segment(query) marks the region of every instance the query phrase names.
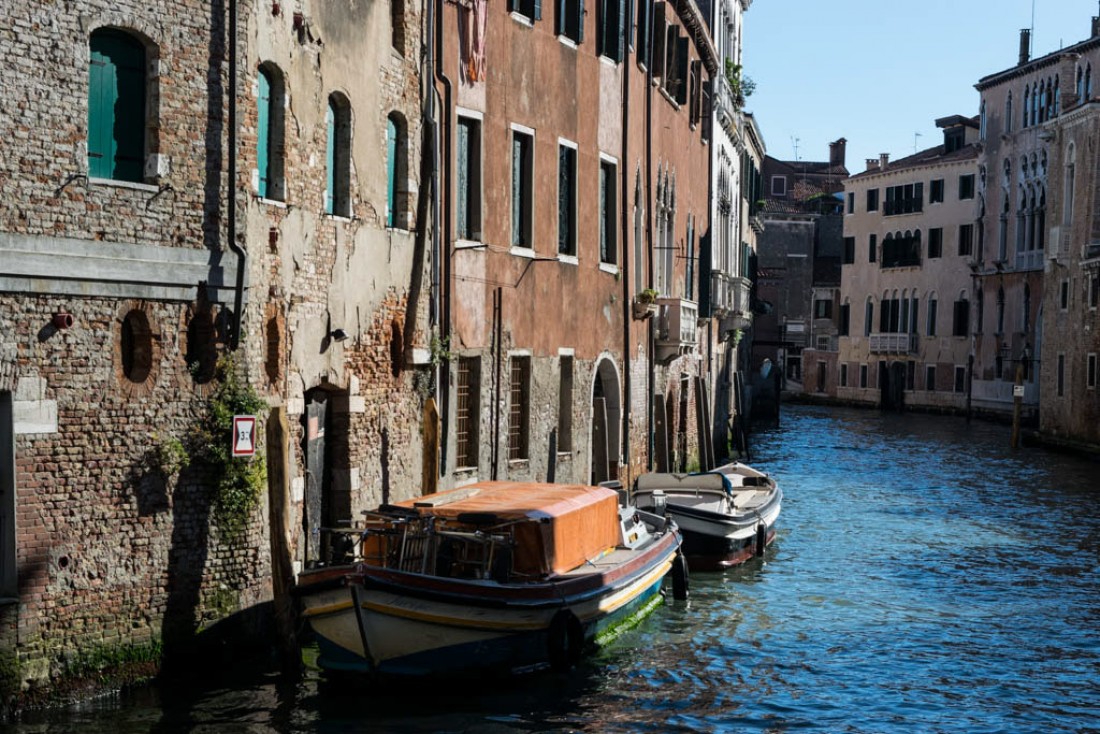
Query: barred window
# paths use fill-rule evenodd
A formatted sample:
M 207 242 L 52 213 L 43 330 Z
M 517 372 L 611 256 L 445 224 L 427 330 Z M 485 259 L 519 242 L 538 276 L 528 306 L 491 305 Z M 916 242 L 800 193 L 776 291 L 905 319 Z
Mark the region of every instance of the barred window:
M 530 371 L 530 357 L 512 357 L 510 368 L 509 434 L 509 460 L 523 460 L 529 458 Z
M 479 403 L 480 359 L 476 357 L 463 357 L 458 360 L 456 399 L 456 464 L 458 468 L 476 468 L 478 464 L 478 433 L 480 408 Z

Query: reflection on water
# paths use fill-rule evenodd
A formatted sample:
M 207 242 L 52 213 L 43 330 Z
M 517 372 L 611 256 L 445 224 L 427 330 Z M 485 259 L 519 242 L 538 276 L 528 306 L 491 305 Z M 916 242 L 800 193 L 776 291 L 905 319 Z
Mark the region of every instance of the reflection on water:
M 1031 449 L 1011 452 L 1007 427 L 950 418 L 794 407 L 786 412 L 781 426 L 756 436 L 754 463 L 777 477 L 786 493 L 779 537 L 764 559 L 725 573 L 693 576 L 689 601 L 669 603 L 570 677 L 547 675 L 514 682 L 374 691 L 332 685 L 313 673 L 289 682 L 268 669 L 171 687 L 151 687 L 66 710 L 33 714 L 11 730 L 41 734 L 57 732 L 433 732 L 664 731 L 1039 732 L 1096 730 L 1100 708 L 1100 486 L 1096 463 Z

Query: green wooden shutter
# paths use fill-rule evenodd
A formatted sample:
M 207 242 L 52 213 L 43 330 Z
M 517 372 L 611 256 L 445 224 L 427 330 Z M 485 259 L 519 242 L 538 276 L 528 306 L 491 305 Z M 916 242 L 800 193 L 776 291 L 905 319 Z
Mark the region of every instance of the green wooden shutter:
M 146 97 L 145 50 L 136 39 L 118 31 L 100 30 L 90 37 L 88 151 L 90 176 L 138 182 L 143 179 L 145 145 Z
M 512 214 L 512 246 L 523 246 L 522 197 L 522 187 L 521 183 L 523 150 L 522 142 L 518 135 L 513 134 L 512 155 L 512 183 L 511 192 Z
M 257 166 L 259 173 L 259 196 L 268 199 L 272 184 L 271 174 L 271 81 L 267 72 L 261 69 L 258 77 L 259 93 L 257 116 Z
M 566 17 L 567 2 L 571 2 L 573 0 L 556 0 L 555 34 L 560 35 L 567 35 L 567 27 L 568 25 Z
M 580 43 L 584 41 L 585 11 L 585 0 L 577 0 L 579 4 L 577 12 L 577 42 Z
M 533 20 L 541 20 L 541 0 L 534 0 L 533 7 Z
M 612 48 L 616 50 L 615 61 L 622 62 L 625 57 L 626 28 L 628 24 L 626 12 L 626 0 L 618 0 L 617 21 L 617 35 L 616 44 Z
M 326 149 L 326 188 L 324 202 L 325 212 L 329 214 L 335 214 L 334 202 L 335 198 L 337 155 L 336 126 L 336 115 L 331 99 L 327 105 L 326 114 L 327 144 Z
M 665 71 L 665 50 L 667 38 L 667 34 L 664 2 L 657 2 L 654 6 L 653 14 L 654 22 L 652 28 L 652 37 L 651 70 L 654 77 L 663 78 Z
M 685 104 L 687 100 L 687 85 L 686 81 L 689 73 L 688 55 L 689 49 L 689 39 L 685 36 L 677 39 L 676 54 L 676 89 L 675 98 L 679 104 Z
M 469 175 L 470 137 L 469 122 L 460 119 L 457 129 L 457 157 L 456 166 L 457 170 L 456 185 L 457 202 L 456 213 L 456 226 L 458 237 L 462 239 L 470 239 L 469 204 Z
M 397 190 L 396 180 L 398 171 L 397 158 L 397 128 L 393 118 L 387 120 L 386 160 L 387 164 L 387 193 L 385 218 L 387 227 L 394 227 L 396 219 L 396 202 L 395 197 Z

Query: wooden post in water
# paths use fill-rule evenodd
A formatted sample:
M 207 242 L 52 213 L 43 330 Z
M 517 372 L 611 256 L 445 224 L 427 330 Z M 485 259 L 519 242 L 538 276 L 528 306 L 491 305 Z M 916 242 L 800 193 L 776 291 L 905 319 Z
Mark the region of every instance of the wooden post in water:
M 1015 380 L 1013 388 L 1013 404 L 1014 402 L 1011 441 L 1011 448 L 1015 449 L 1019 446 L 1022 403 L 1024 393 L 1023 378 L 1023 363 L 1018 361 L 1016 369 Z
M 290 495 L 289 432 L 285 407 L 276 407 L 270 412 L 266 427 L 266 438 L 270 523 L 270 544 L 272 567 L 272 591 L 279 650 L 286 670 L 295 670 L 302 664 L 295 633 L 294 605 L 291 594 L 295 584 L 293 568 L 289 519 Z
M 438 486 L 440 455 L 440 416 L 434 398 L 429 397 L 425 402 L 423 409 L 423 438 L 422 495 L 432 494 L 438 491 Z

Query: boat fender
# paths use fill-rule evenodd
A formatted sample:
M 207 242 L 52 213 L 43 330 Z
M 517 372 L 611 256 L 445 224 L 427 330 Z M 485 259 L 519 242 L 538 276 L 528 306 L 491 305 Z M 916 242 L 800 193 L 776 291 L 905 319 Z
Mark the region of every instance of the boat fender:
M 552 669 L 557 672 L 566 672 L 579 662 L 584 640 L 584 631 L 580 621 L 570 609 L 560 609 L 551 620 L 547 633 L 548 658 Z
M 762 557 L 766 551 L 768 530 L 766 523 L 761 523 L 757 526 L 755 544 L 755 555 L 758 557 Z
M 689 586 L 688 579 L 689 571 L 686 558 L 682 553 L 678 553 L 673 561 L 671 572 L 672 578 L 673 598 L 680 601 L 688 599 L 689 595 Z

